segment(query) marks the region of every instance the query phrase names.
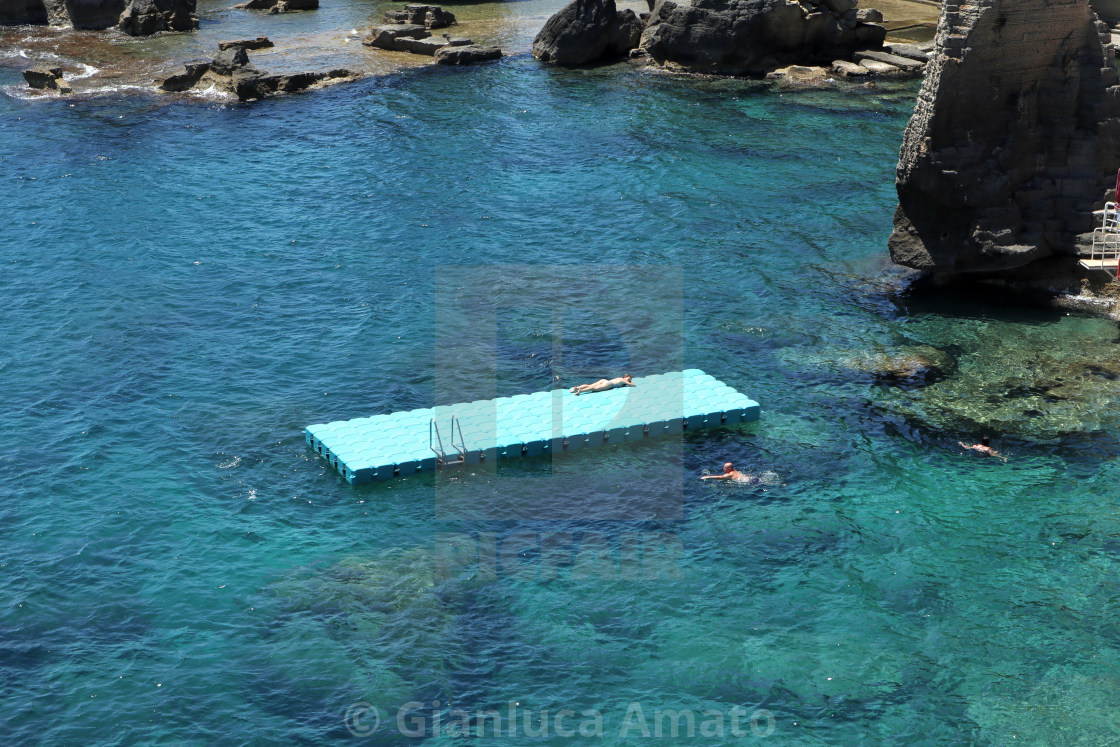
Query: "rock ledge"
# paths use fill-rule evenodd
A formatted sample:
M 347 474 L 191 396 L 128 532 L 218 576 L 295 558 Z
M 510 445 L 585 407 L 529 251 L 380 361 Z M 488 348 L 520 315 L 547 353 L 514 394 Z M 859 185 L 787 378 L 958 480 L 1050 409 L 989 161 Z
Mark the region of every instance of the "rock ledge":
M 258 69 L 250 63 L 245 48 L 241 46 L 228 46 L 208 62 L 187 63 L 184 73 L 167 77 L 159 86 L 161 90 L 169 92 L 215 89 L 232 94 L 242 101 L 264 98 L 279 93 L 288 93 L 303 90 L 313 86 L 354 80 L 360 76 L 348 70 L 340 69 L 324 72 L 310 72 L 285 75 L 269 74 Z

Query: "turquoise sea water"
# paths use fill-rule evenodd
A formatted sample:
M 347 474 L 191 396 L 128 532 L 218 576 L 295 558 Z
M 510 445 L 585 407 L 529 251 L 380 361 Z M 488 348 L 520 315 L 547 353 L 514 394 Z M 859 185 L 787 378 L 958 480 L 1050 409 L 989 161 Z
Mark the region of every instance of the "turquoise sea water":
M 1017 308 L 1002 299 L 966 299 L 905 290 L 885 265 L 897 149 L 916 88 L 791 93 L 734 81 L 677 80 L 620 67 L 560 72 L 521 56 L 472 70 L 423 70 L 250 105 L 174 102 L 143 95 L 40 101 L 0 96 L 0 181 L 6 219 L 0 227 L 0 409 L 7 445 L 0 455 L 0 728 L 10 744 L 462 744 L 464 737 L 432 732 L 464 711 L 500 710 L 504 726 L 473 716 L 486 744 L 1106 744 L 1120 741 L 1116 561 L 1120 556 L 1113 322 Z M 660 304 L 677 345 L 662 360 L 704 369 L 763 403 L 759 425 L 485 471 L 351 488 L 304 447 L 306 424 L 430 405 L 443 382 L 447 332 L 496 336 L 496 394 L 545 389 L 590 372 L 654 374 L 661 361 L 630 351 Z M 921 344 L 951 354 L 957 368 L 927 388 L 873 377 L 861 360 Z M 750 471 L 774 470 L 783 484 L 759 488 L 700 482 L 729 458 Z M 567 737 L 554 720 L 563 709 L 602 714 L 602 729 Z M 695 713 L 695 737 L 655 733 L 656 710 Z M 992 432 L 1008 463 L 966 457 L 955 443 Z M 445 317 L 465 297 L 484 307 L 490 297 L 495 323 Z M 756 732 L 730 734 L 732 708 L 755 715 Z M 595 309 L 614 292 L 635 300 L 605 317 Z M 447 559 L 461 544 L 484 559 L 478 567 Z M 363 701 L 380 709 L 380 728 L 351 709 Z M 493 266 L 493 289 L 471 284 L 483 267 Z M 521 264 L 540 272 L 520 289 Z M 720 735 L 705 710 L 727 716 Z

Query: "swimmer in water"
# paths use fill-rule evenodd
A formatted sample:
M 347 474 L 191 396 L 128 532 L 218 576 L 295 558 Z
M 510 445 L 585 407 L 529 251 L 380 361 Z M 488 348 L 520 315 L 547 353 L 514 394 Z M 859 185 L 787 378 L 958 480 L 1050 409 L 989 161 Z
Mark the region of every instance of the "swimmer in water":
M 571 388 L 569 391 L 577 396 L 582 393 L 587 392 L 597 392 L 604 391 L 619 387 L 628 386 L 637 386 L 632 381 L 631 374 L 626 374 L 621 377 L 610 379 L 600 379 L 590 384 L 580 385 Z
M 728 462 L 723 465 L 723 474 L 715 475 L 705 475 L 701 477 L 702 480 L 713 479 L 727 479 L 752 484 L 761 482 L 760 478 L 755 476 L 742 473 L 735 469 L 732 462 Z
M 977 444 L 969 445 L 962 441 L 958 444 L 967 450 L 975 451 L 981 455 L 994 457 L 1002 459 L 1006 462 L 1006 457 L 1000 454 L 990 446 L 990 441 L 989 437 L 985 436 Z

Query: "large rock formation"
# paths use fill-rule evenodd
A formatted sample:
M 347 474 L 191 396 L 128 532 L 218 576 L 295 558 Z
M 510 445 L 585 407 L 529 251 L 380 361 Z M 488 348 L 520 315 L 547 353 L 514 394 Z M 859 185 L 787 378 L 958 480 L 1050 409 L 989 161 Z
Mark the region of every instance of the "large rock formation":
M 889 252 L 896 263 L 945 275 L 1006 271 L 1053 255 L 1074 254 L 1080 235 L 1093 229 L 1092 211 L 1101 207 L 1120 163 L 1120 90 L 1107 27 L 1097 19 L 1088 0 L 946 0 L 940 17 L 935 54 L 929 63 L 915 110 L 905 133 L 897 173 L 898 208 Z
M 629 9 L 618 12 L 614 0 L 574 0 L 550 18 L 532 43 L 532 53 L 538 60 L 564 65 L 579 65 L 623 57 L 639 43 L 643 25 L 637 15 Z
M 858 10 L 855 0 L 657 0 L 641 38 L 641 46 L 658 63 L 671 63 L 690 71 L 738 74 L 759 74 L 786 64 L 829 64 L 836 59 L 849 59 L 856 50 L 879 48 L 885 36 L 885 28 L 869 21 L 882 16 Z
M 0 25 L 13 24 L 45 24 L 82 29 L 98 30 L 116 26 L 129 35 L 145 35 L 165 31 L 188 31 L 197 28 L 196 0 L 0 0 Z

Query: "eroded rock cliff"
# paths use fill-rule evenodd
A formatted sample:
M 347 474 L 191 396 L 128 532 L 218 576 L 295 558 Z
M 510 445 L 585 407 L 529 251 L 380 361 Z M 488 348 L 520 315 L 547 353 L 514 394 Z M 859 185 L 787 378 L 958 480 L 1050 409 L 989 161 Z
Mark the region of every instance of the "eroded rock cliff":
M 1106 25 L 1099 21 L 1087 0 L 946 0 L 939 21 L 935 54 L 928 65 L 916 108 L 904 135 L 897 172 L 898 207 L 889 246 L 894 262 L 944 275 L 1006 272 L 1048 257 L 1076 254 L 1078 241 L 1095 225 L 1092 213 L 1109 196 L 1120 160 L 1120 99 L 1114 55 Z

